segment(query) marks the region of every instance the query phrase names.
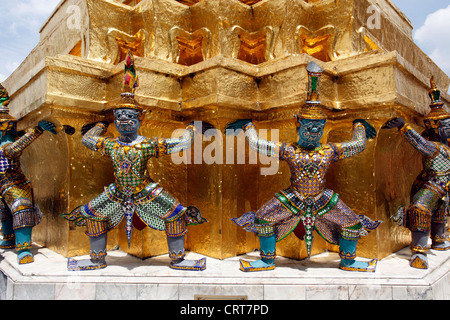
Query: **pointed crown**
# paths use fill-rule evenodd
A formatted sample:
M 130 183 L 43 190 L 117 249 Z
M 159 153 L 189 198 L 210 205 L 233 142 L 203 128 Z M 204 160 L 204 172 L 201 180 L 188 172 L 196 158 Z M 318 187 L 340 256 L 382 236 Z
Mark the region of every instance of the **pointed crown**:
M 135 97 L 135 91 L 139 86 L 139 80 L 136 74 L 134 59 L 133 53 L 129 50 L 126 57 L 125 64 L 124 76 L 123 80 L 121 97 L 119 102 L 115 105 L 114 109 L 134 109 L 139 111 L 143 111 L 142 107 L 136 102 Z
M 431 100 L 431 105 L 440 104 L 442 104 L 442 102 L 440 99 L 441 92 L 437 88 L 433 75 L 430 80 L 430 84 L 431 88 L 429 91 L 429 96 Z
M 0 84 L 0 122 L 17 122 L 17 120 L 9 114 L 9 107 L 10 99 L 9 95 L 7 91 L 3 86 L 4 85 Z
M 446 112 L 444 108 L 444 104 L 441 100 L 440 98 L 441 94 L 440 90 L 438 89 L 434 80 L 434 77 L 431 77 L 430 82 L 431 89 L 429 91 L 429 96 L 431 100 L 430 108 L 431 110 L 427 116 L 426 115 L 425 120 L 440 120 L 450 118 L 450 114 Z
M 296 118 L 299 119 L 326 120 L 326 115 L 322 111 L 320 107 L 321 104 L 319 92 L 320 82 L 323 71 L 321 67 L 314 62 L 310 62 L 307 67 L 308 77 L 308 90 L 306 103 L 303 107 L 302 111 Z

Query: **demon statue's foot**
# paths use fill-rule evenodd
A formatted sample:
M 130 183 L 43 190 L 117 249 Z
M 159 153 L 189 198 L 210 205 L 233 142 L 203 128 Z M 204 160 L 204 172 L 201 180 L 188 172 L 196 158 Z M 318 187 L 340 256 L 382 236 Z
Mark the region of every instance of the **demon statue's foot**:
M 261 259 L 259 260 L 253 261 L 251 262 L 243 260 L 240 260 L 240 270 L 244 272 L 252 272 L 265 271 L 274 270 L 276 266 L 274 260 L 272 261 L 268 261 L 266 262 Z
M 376 270 L 378 259 L 374 259 L 368 262 L 363 262 L 355 260 L 350 260 L 342 259 L 340 264 L 339 267 L 341 270 L 349 271 L 366 272 L 375 272 Z
M 422 253 L 413 253 L 411 257 L 410 264 L 411 267 L 419 269 L 428 269 L 428 262 L 427 255 Z
M 107 251 L 106 247 L 107 243 L 107 236 L 108 235 L 104 234 L 97 237 L 91 237 L 90 240 L 91 251 L 90 255 L 90 259 L 82 260 L 68 259 L 67 270 L 70 271 L 83 271 L 103 269 L 107 267 L 106 261 Z
M 437 250 L 440 251 L 446 251 L 450 249 L 450 242 L 447 237 L 445 233 L 445 223 L 442 223 L 432 222 L 431 227 L 431 236 L 432 240 L 431 249 Z
M 265 237 L 260 236 L 258 237 L 260 244 L 260 255 L 262 259 L 250 262 L 244 260 L 240 260 L 240 270 L 244 272 L 253 272 L 274 270 L 276 266 L 275 264 L 276 252 L 276 235 Z
M 371 272 L 375 272 L 378 260 L 379 259 L 374 259 L 368 262 L 363 262 L 355 260 L 356 258 L 356 254 L 357 240 L 351 240 L 341 237 L 339 241 L 340 249 L 339 254 L 341 258 L 341 262 L 340 263 L 339 268 L 346 271 Z
M 70 271 L 85 271 L 103 269 L 107 267 L 105 260 L 101 261 L 97 260 L 98 261 L 94 261 L 91 259 L 81 260 L 77 260 L 70 258 L 68 260 L 67 266 L 67 270 Z
M 185 236 L 173 237 L 167 236 L 167 240 L 169 249 L 169 255 L 172 261 L 169 268 L 176 270 L 198 271 L 202 271 L 206 269 L 206 257 L 199 260 L 188 260 L 184 259 L 185 257 L 185 251 L 184 244 Z
M 450 242 L 447 240 L 446 240 L 442 242 L 437 242 L 433 241 L 431 246 L 431 250 L 432 249 L 440 251 L 445 251 L 450 250 Z
M 5 235 L 3 236 L 3 240 L 0 241 L 0 249 L 14 249 L 15 247 L 15 239 L 14 234 L 10 235 Z
M 18 263 L 21 265 L 32 263 L 34 262 L 34 258 L 31 252 L 29 251 L 23 251 L 18 254 Z
M 31 252 L 32 245 L 31 241 L 32 227 L 26 227 L 24 228 L 20 228 L 15 230 L 16 245 L 16 249 L 18 253 L 18 260 L 19 264 L 26 264 L 34 262 L 33 256 Z
M 421 269 L 428 269 L 428 264 L 427 253 L 428 247 L 427 245 L 429 237 L 429 233 L 422 231 L 411 231 L 412 239 L 410 248 L 412 252 L 410 262 L 410 266 L 414 268 Z
M 0 242 L 0 249 L 14 249 L 16 244 L 15 239 L 15 234 L 13 228 L 13 224 L 12 220 L 7 220 L 9 221 L 3 221 L 2 224 L 3 238 Z
M 183 259 L 171 262 L 170 267 L 172 269 L 178 270 L 197 271 L 202 271 L 206 269 L 206 258 L 203 258 L 199 260 L 187 260 Z

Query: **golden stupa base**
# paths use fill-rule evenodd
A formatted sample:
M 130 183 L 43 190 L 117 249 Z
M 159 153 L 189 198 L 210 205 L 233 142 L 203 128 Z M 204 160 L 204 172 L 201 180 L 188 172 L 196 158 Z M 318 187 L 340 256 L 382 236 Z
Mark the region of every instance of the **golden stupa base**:
M 237 0 L 178 1 L 170 0 L 114 1 L 110 0 L 64 0 L 41 30 L 41 42 L 25 61 L 4 84 L 12 98 L 10 106 L 13 115 L 20 119 L 20 129 L 36 125 L 39 120 L 46 119 L 61 125 L 71 125 L 77 130 L 73 136 L 45 134 L 23 153 L 21 165 L 35 188 L 35 198 L 45 215 L 42 223 L 34 229 L 33 240 L 67 257 L 89 253 L 89 242 L 82 228 L 76 228 L 60 216 L 90 201 L 115 179 L 110 161 L 82 146 L 80 130 L 84 124 L 112 119 L 112 103 L 120 97 L 123 69 L 123 53 L 129 49 L 134 52 L 140 85 L 135 97 L 148 112 L 139 134 L 151 137 L 170 138 L 175 129 L 183 129 L 188 122 L 199 120 L 210 122 L 221 132 L 232 120 L 252 118 L 258 129 L 279 129 L 279 141 L 296 142 L 297 136 L 294 115 L 299 112 L 306 98 L 307 78 L 306 66 L 313 59 L 324 69 L 321 84 L 321 98 L 328 120 L 323 142 L 341 142 L 351 139 L 353 119 L 367 119 L 377 130 L 377 138 L 368 142 L 367 150 L 355 157 L 334 164 L 327 175 L 327 186 L 340 194 L 342 200 L 357 213 L 384 222 L 379 228 L 359 242 L 358 256 L 381 259 L 409 244 L 410 236 L 408 230 L 398 227 L 390 218 L 400 205 L 407 205 L 410 198 L 410 188 L 421 167 L 421 156 L 394 130 L 379 130 L 391 117 L 402 116 L 420 131 L 423 116 L 428 112 L 428 81 L 432 74 L 443 92 L 447 91 L 450 80 L 412 41 L 412 25 L 389 0 L 381 1 L 326 0 L 320 1 L 278 0 L 256 1 L 253 5 Z M 210 223 L 188 228 L 187 249 L 221 260 L 251 251 L 259 247 L 256 236 L 237 227 L 230 219 L 249 211 L 256 211 L 277 192 L 289 185 L 290 172 L 282 162 L 276 175 L 261 175 L 262 164 L 229 164 L 225 163 L 175 164 L 168 157 L 150 160 L 149 170 L 151 177 L 184 204 L 197 206 Z M 128 250 L 123 225 L 109 234 L 109 249 L 119 245 L 121 249 L 140 258 L 155 256 L 168 252 L 164 233 L 149 229 L 133 232 L 132 245 Z M 301 260 L 306 256 L 305 244 L 291 235 L 277 245 L 278 255 Z M 382 29 L 367 29 L 367 7 L 375 2 L 380 5 Z M 312 254 L 336 249 L 316 235 Z M 78 6 L 80 19 L 61 23 L 72 5 Z M 225 139 L 221 147 L 224 155 L 228 146 Z M 204 151 L 213 141 L 202 141 Z M 112 125 L 107 134 L 117 134 Z M 449 96 L 443 93 L 443 100 L 448 104 Z M 72 28 L 78 21 L 80 28 Z
M 399 205 L 406 205 L 409 200 L 409 188 L 420 170 L 420 157 L 396 131 L 380 131 L 381 126 L 389 119 L 401 114 L 410 121 L 419 123 L 420 115 L 398 102 L 389 72 L 395 79 L 395 74 L 401 71 L 393 54 L 367 54 L 359 57 L 340 60 L 341 66 L 352 65 L 353 70 L 339 78 L 350 92 L 357 91 L 358 99 L 348 93 L 349 101 L 345 110 L 330 107 L 324 142 L 342 142 L 352 138 L 352 120 L 359 118 L 367 119 L 377 130 L 378 135 L 361 155 L 335 164 L 330 169 L 327 185 L 341 195 L 341 199 L 358 214 L 364 214 L 375 220 L 385 221 L 379 229 L 361 240 L 358 252 L 359 256 L 382 258 L 409 243 L 409 234 L 391 222 L 390 217 Z M 65 78 L 67 91 L 56 98 L 50 91 L 46 96 L 50 101 L 27 115 L 21 122 L 21 126 L 28 127 L 43 119 L 73 126 L 78 131 L 72 136 L 47 134 L 25 152 L 21 161 L 34 185 L 36 198 L 43 211 L 47 213 L 42 224 L 34 232 L 36 241 L 68 256 L 84 253 L 88 250 L 88 240 L 81 229 L 76 229 L 58 215 L 87 203 L 102 191 L 105 186 L 114 181 L 110 161 L 82 147 L 80 130 L 83 124 L 111 118 L 111 112 L 95 111 L 95 103 L 87 102 L 84 110 L 58 106 L 69 92 L 86 81 L 91 81 L 92 76 L 75 74 L 83 65 L 78 59 L 66 56 L 48 60 L 47 80 L 49 84 Z M 197 64 L 195 72 L 189 72 L 190 76 L 177 75 L 186 83 L 187 90 L 195 92 L 201 85 L 205 101 L 186 101 L 181 112 L 169 108 L 153 108 L 145 119 L 140 133 L 145 136 L 170 137 L 176 129 L 181 129 L 189 122 L 200 119 L 211 123 L 223 133 L 226 124 L 236 119 L 253 118 L 258 129 L 279 129 L 279 141 L 294 142 L 297 138 L 294 116 L 300 109 L 304 94 L 295 94 L 296 83 L 306 81 L 306 66 L 310 58 L 306 55 L 273 61 L 273 73 L 262 76 L 258 85 L 253 80 L 254 95 L 250 89 L 237 94 L 245 101 L 246 110 L 238 109 L 231 104 L 236 93 L 232 84 L 261 74 L 264 66 L 256 67 L 237 60 L 227 61 L 227 68 L 222 65 L 226 58 L 216 58 L 203 63 L 204 71 Z M 184 204 L 197 206 L 210 223 L 190 228 L 187 239 L 188 249 L 213 257 L 223 259 L 254 250 L 258 245 L 255 236 L 237 228 L 230 219 L 249 211 L 255 211 L 280 190 L 288 186 L 290 174 L 288 166 L 281 162 L 277 175 L 260 175 L 261 164 L 189 164 L 174 165 L 170 157 L 152 160 L 149 169 L 153 178 Z M 132 247 L 128 249 L 125 235 L 120 226 L 110 237 L 111 247 L 119 244 L 123 250 L 142 258 L 166 253 L 167 247 L 165 234 L 153 230 L 135 231 L 132 240 Z M 300 259 L 306 257 L 306 249 L 301 241 L 291 235 L 278 245 L 278 255 Z M 153 77 L 162 77 L 164 81 L 178 81 L 175 76 L 167 76 L 150 68 L 155 60 L 137 59 L 141 80 Z M 267 100 L 258 102 L 255 95 L 262 90 L 277 91 L 283 83 L 285 91 L 290 86 L 294 96 L 279 98 L 265 94 Z M 323 64 L 325 71 L 322 84 L 325 88 L 335 86 L 336 76 L 330 72 L 334 62 Z M 337 249 L 316 236 L 312 254 Z M 118 82 L 122 74 L 105 69 L 112 83 Z M 360 90 L 361 86 L 376 87 L 384 95 L 375 97 L 369 90 Z M 333 105 L 332 98 L 325 93 L 330 91 L 324 89 L 324 104 Z M 52 63 L 60 65 L 66 63 L 66 69 L 53 69 Z M 202 141 L 202 151 L 213 142 Z M 225 73 L 228 81 L 216 83 Z M 362 67 L 371 63 L 370 74 Z M 137 95 L 139 102 L 151 99 Z M 223 156 L 228 147 L 224 137 Z M 159 101 L 159 104 L 171 105 L 170 101 Z M 108 134 L 116 134 L 112 125 Z M 374 72 L 384 75 L 374 79 Z M 353 86 L 352 79 L 360 79 Z

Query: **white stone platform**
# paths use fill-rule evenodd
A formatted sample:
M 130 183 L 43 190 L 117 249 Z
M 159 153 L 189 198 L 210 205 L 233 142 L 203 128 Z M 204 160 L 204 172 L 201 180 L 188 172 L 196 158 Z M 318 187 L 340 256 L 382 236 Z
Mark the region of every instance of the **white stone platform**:
M 273 271 L 254 273 L 244 273 L 239 270 L 239 258 L 250 259 L 257 259 L 259 253 L 255 252 L 244 256 L 227 259 L 222 261 L 207 257 L 207 269 L 202 272 L 176 271 L 168 268 L 169 261 L 168 255 L 148 259 L 144 261 L 118 250 L 108 252 L 107 269 L 85 272 L 66 272 L 67 259 L 45 248 L 41 248 L 35 245 L 33 251 L 35 255 L 35 263 L 19 267 L 15 251 L 0 251 L 0 299 L 14 300 L 191 300 L 213 296 L 217 298 L 227 298 L 257 300 L 316 300 L 322 299 L 333 300 L 407 300 L 450 300 L 450 251 L 442 252 L 430 250 L 428 255 L 430 266 L 429 270 L 419 270 L 409 267 L 410 250 L 406 248 L 380 261 L 376 273 L 356 273 L 338 270 L 339 256 L 335 253 L 325 253 L 313 257 L 309 260 L 297 261 L 281 257 L 277 258 L 277 268 Z M 204 257 L 191 252 L 187 257 L 193 259 Z

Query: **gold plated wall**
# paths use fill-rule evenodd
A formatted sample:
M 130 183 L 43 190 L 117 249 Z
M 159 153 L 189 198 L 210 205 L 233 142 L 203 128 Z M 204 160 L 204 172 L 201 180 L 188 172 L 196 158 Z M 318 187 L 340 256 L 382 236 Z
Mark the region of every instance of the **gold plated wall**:
M 253 118 L 258 129 L 279 129 L 280 141 L 295 142 L 297 138 L 293 116 L 299 111 L 306 98 L 307 80 L 306 66 L 313 59 L 324 69 L 321 86 L 321 99 L 329 120 L 323 142 L 339 142 L 351 139 L 352 121 L 357 118 L 366 119 L 377 128 L 378 135 L 359 156 L 333 164 L 327 177 L 327 186 L 340 194 L 343 201 L 356 212 L 384 221 L 381 227 L 360 242 L 357 253 L 361 256 L 382 258 L 409 244 L 410 234 L 389 220 L 399 205 L 408 204 L 411 184 L 420 169 L 420 156 L 394 131 L 380 131 L 382 124 L 394 116 L 402 115 L 420 128 L 422 116 L 428 112 L 428 81 L 431 74 L 443 93 L 447 91 L 450 80 L 412 41 L 412 23 L 388 0 L 267 0 L 263 1 L 217 0 L 178 1 L 174 0 L 65 0 L 41 29 L 41 41 L 27 59 L 4 84 L 12 98 L 10 107 L 14 115 L 21 119 L 20 126 L 25 129 L 43 119 L 73 126 L 78 131 L 72 136 L 45 134 L 23 154 L 22 164 L 35 188 L 36 200 L 45 214 L 43 222 L 34 231 L 34 240 L 66 256 L 86 254 L 90 246 L 82 228 L 76 228 L 58 216 L 92 200 L 114 179 L 110 162 L 82 146 L 80 130 L 84 124 L 112 118 L 111 107 L 120 95 L 123 67 L 123 51 L 134 49 L 140 86 L 136 93 L 137 100 L 149 111 L 139 133 L 146 136 L 164 138 L 193 120 L 205 120 L 223 132 L 228 122 L 238 119 Z M 210 223 L 189 227 L 187 249 L 212 257 L 222 259 L 258 249 L 257 237 L 237 227 L 230 219 L 249 211 L 255 211 L 280 190 L 288 186 L 290 174 L 287 165 L 281 162 L 277 175 L 260 175 L 261 164 L 249 164 L 248 153 L 245 164 L 174 164 L 169 157 L 152 160 L 149 166 L 150 175 L 185 205 L 197 206 Z M 131 249 L 127 248 L 123 225 L 109 234 L 109 248 L 120 245 L 121 249 L 142 258 L 167 253 L 165 233 L 152 230 L 134 231 Z M 277 246 L 278 255 L 299 259 L 307 256 L 304 244 L 291 234 Z M 369 5 L 379 5 L 381 29 L 367 28 Z M 312 254 L 336 249 L 316 235 Z M 66 15 L 71 5 L 79 8 L 79 22 Z M 199 141 L 204 151 L 212 141 Z M 221 147 L 224 155 L 230 146 L 225 142 Z M 117 134 L 112 125 L 107 134 Z M 449 97 L 444 93 L 442 98 L 448 103 Z
M 33 240 L 55 251 L 67 256 L 83 255 L 89 253 L 89 241 L 84 233 L 83 228 L 77 228 L 59 216 L 63 213 L 67 213 L 78 206 L 85 204 L 87 199 L 91 199 L 103 191 L 103 186 L 113 182 L 112 166 L 110 162 L 93 152 L 86 152 L 85 148 L 80 144 L 81 136 L 80 132 L 81 128 L 86 122 L 103 120 L 105 118 L 95 114 L 66 109 L 62 110 L 54 106 L 50 107 L 44 106 L 37 112 L 31 113 L 21 121 L 20 126 L 24 128 L 35 127 L 40 120 L 48 120 L 53 122 L 58 126 L 58 132 L 63 124 L 69 124 L 77 130 L 74 136 L 68 136 L 61 132 L 55 136 L 47 132 L 34 143 L 28 147 L 21 158 L 22 167 L 29 178 L 34 188 L 34 194 L 40 208 L 44 213 L 43 220 L 33 231 Z M 111 249 L 117 245 L 117 232 L 110 232 L 108 245 Z

